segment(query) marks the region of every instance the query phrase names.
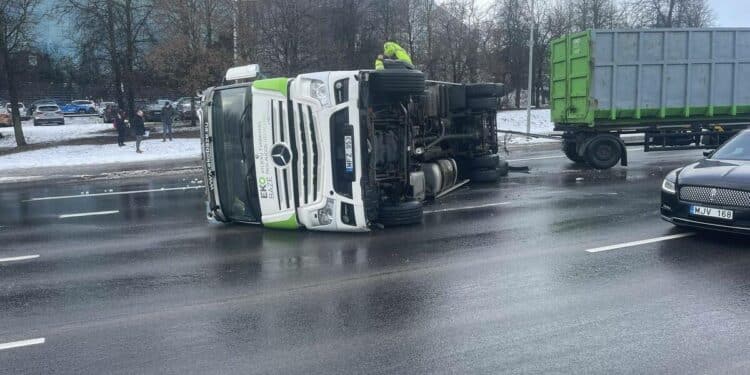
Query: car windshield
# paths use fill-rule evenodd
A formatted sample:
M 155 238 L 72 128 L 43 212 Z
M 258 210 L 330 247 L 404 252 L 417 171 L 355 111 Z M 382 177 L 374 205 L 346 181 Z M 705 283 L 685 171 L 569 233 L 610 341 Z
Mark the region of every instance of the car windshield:
M 720 160 L 750 160 L 750 132 L 743 132 L 733 138 L 717 150 L 711 157 L 711 159 Z
M 38 110 L 44 112 L 53 112 L 58 110 L 58 107 L 56 106 L 42 106 L 38 107 Z

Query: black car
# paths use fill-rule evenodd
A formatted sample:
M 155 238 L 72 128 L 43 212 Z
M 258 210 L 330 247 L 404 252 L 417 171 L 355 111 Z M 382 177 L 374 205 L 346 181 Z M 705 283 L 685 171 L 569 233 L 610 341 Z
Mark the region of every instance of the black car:
M 750 130 L 745 130 L 738 134 L 714 152 L 708 154 L 706 159 L 668 173 L 662 184 L 662 194 L 661 215 L 663 219 L 678 226 L 682 226 L 739 233 L 750 234 Z

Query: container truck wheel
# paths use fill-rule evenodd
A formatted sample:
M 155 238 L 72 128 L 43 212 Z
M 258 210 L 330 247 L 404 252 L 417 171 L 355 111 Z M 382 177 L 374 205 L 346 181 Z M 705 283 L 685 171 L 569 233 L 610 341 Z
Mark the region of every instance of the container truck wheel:
M 499 164 L 500 158 L 498 154 L 492 154 L 471 159 L 471 165 L 472 169 L 491 168 L 497 168 Z
M 577 144 L 575 142 L 567 141 L 562 141 L 562 149 L 564 153 L 568 159 L 575 163 L 585 163 L 586 161 L 584 157 L 579 155 L 577 148 Z
M 384 226 L 389 227 L 394 226 L 418 224 L 422 222 L 423 210 L 423 206 L 421 202 L 417 201 L 407 201 L 392 205 L 382 205 L 380 208 L 377 221 Z
M 424 95 L 425 87 L 425 74 L 417 70 L 400 69 L 384 69 L 374 71 L 369 73 L 369 80 L 371 88 L 374 93 L 383 94 L 394 94 L 407 96 L 410 95 Z
M 601 134 L 594 137 L 588 141 L 585 147 L 585 159 L 588 164 L 594 168 L 603 170 L 613 168 L 621 159 L 623 154 L 623 150 L 619 139 L 613 135 L 607 134 Z

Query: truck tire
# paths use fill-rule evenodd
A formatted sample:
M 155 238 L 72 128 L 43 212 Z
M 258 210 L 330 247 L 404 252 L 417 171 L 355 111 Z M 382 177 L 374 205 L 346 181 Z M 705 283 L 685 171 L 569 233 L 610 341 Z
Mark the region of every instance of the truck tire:
M 423 206 L 421 202 L 415 201 L 407 201 L 392 205 L 382 205 L 380 208 L 377 221 L 384 226 L 388 227 L 406 225 L 418 224 L 422 222 L 423 210 Z
M 481 169 L 486 168 L 490 169 L 498 167 L 500 159 L 499 155 L 495 154 L 492 154 L 471 159 L 471 169 Z
M 509 164 L 506 160 L 500 160 L 497 169 L 498 173 L 500 177 L 504 177 L 508 175 L 510 169 Z
M 373 93 L 382 94 L 395 94 L 404 96 L 415 95 L 424 95 L 425 87 L 425 77 L 423 73 L 417 70 L 407 70 L 409 69 L 399 70 L 396 69 L 392 70 L 384 69 L 370 72 L 369 77 L 370 86 Z
M 562 149 L 564 153 L 568 159 L 575 163 L 584 163 L 586 162 L 585 158 L 579 155 L 577 149 L 577 143 L 568 141 L 562 141 Z
M 497 110 L 497 103 L 498 101 L 496 97 L 479 97 L 475 98 L 467 98 L 467 107 L 473 110 L 480 111 L 492 111 Z
M 498 92 L 496 84 L 490 83 L 479 83 L 475 84 L 470 84 L 466 85 L 466 96 L 469 98 L 492 97 L 496 97 Z
M 476 169 L 471 172 L 470 177 L 470 181 L 478 183 L 497 182 L 500 176 L 500 172 L 499 172 L 497 167 L 493 168 Z
M 591 166 L 599 170 L 609 169 L 615 166 L 621 159 L 623 151 L 619 139 L 613 135 L 607 134 L 600 134 L 591 139 L 586 145 L 586 149 L 584 153 L 586 162 Z

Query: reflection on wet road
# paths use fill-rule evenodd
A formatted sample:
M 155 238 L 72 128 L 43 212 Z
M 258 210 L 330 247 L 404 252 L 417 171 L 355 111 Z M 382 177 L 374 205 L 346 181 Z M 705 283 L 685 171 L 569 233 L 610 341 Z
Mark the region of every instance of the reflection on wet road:
M 0 201 L 0 373 L 158 373 L 162 374 L 249 373 L 581 373 L 686 373 L 747 372 L 750 267 L 747 240 L 723 235 L 698 234 L 690 237 L 658 219 L 660 179 L 671 169 L 698 158 L 700 152 L 631 153 L 630 167 L 603 171 L 588 170 L 557 158 L 557 151 L 538 151 L 510 157 L 532 167 L 530 174 L 514 174 L 498 184 L 466 187 L 430 207 L 422 225 L 353 235 L 265 230 L 251 226 L 210 224 L 205 220 L 201 183 L 196 176 L 122 180 L 2 189 Z M 81 195 L 85 197 L 56 199 L 37 198 Z M 600 253 L 585 250 L 616 246 Z M 61 216 L 104 212 L 108 215 Z

